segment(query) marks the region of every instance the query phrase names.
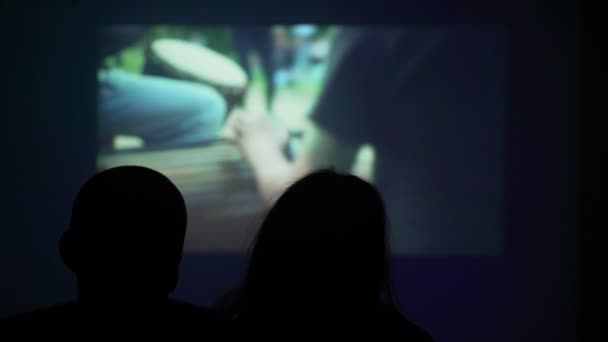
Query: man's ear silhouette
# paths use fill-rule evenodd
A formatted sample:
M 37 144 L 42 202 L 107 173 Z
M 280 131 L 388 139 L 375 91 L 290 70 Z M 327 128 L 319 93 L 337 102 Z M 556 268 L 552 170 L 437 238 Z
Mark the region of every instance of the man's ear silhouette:
M 62 260 L 69 270 L 75 273 L 79 270 L 78 261 L 79 260 L 78 253 L 76 249 L 78 245 L 74 241 L 75 237 L 73 231 L 65 231 L 62 235 L 59 241 L 59 250 Z

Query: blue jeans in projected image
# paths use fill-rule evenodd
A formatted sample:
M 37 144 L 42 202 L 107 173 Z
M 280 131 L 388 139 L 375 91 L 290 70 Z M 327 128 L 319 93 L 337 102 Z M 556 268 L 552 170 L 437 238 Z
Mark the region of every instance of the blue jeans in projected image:
M 146 147 L 173 147 L 203 143 L 216 139 L 226 113 L 226 102 L 220 93 L 213 88 L 196 83 L 167 78 L 129 73 L 118 69 L 99 71 L 99 89 L 98 98 L 99 130 L 102 141 L 110 141 L 114 135 L 128 135 L 141 137 Z

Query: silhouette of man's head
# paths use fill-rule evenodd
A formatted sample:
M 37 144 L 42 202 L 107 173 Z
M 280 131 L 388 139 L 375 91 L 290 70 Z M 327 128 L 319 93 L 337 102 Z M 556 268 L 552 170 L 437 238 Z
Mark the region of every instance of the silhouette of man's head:
M 286 190 L 267 214 L 252 247 L 250 265 L 241 289 L 241 304 L 256 311 L 261 307 L 271 310 L 285 311 L 283 306 L 307 308 L 322 304 L 327 310 L 327 302 L 342 306 L 356 303 L 358 307 L 379 304 L 383 290 L 388 290 L 388 254 L 385 209 L 379 193 L 372 185 L 352 175 L 344 175 L 329 171 L 319 171 L 303 178 Z
M 166 297 L 176 286 L 187 222 L 187 216 L 185 202 L 179 190 L 167 177 L 151 169 L 135 166 L 123 166 L 106 170 L 96 175 L 84 184 L 74 202 L 70 226 L 60 240 L 60 251 L 65 264 L 77 275 L 80 298 L 99 299 L 124 297 L 134 301 L 138 299 L 147 300 Z

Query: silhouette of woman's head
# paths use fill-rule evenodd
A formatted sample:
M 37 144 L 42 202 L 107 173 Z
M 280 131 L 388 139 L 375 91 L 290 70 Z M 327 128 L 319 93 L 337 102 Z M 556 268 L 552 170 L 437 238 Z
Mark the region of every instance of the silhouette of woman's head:
M 297 310 L 311 308 L 321 304 L 326 311 L 328 304 L 332 303 L 343 309 L 352 304 L 361 307 L 379 304 L 383 291 L 389 291 L 387 231 L 384 205 L 379 193 L 372 185 L 354 176 L 324 170 L 310 174 L 289 187 L 278 199 L 265 218 L 252 247 L 250 264 L 240 290 L 239 301 L 242 310 L 267 310 L 284 312 L 290 308 Z
M 77 276 L 81 295 L 96 296 L 106 294 L 112 296 L 119 294 L 137 297 L 165 296 L 175 288 L 177 279 L 187 222 L 186 208 L 183 197 L 175 185 L 165 176 L 151 169 L 135 166 L 123 166 L 106 170 L 96 175 L 84 184 L 77 196 L 73 207 L 70 227 L 60 240 L 60 250 L 65 263 Z

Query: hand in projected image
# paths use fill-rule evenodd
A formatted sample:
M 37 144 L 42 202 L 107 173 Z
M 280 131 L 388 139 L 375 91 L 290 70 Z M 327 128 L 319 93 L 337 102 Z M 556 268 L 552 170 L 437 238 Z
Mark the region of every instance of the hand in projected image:
M 265 151 L 277 149 L 282 151 L 288 142 L 289 138 L 289 131 L 283 124 L 272 118 L 268 114 L 257 112 L 249 112 L 241 110 L 236 110 L 228 119 L 226 126 L 227 132 L 226 136 L 233 140 L 246 155 L 253 151 Z

